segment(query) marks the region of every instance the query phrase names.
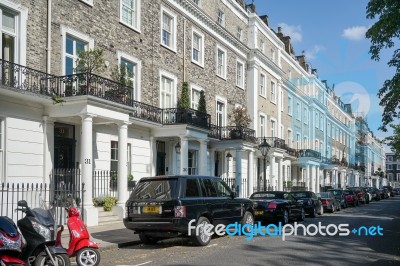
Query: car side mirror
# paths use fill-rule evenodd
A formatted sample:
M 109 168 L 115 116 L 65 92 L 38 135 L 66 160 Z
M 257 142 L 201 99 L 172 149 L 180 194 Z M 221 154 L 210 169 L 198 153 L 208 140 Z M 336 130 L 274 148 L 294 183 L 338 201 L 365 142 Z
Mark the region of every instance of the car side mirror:
M 237 196 L 236 192 L 232 191 L 230 195 L 230 196 L 233 200 L 236 196 L 237 198 Z

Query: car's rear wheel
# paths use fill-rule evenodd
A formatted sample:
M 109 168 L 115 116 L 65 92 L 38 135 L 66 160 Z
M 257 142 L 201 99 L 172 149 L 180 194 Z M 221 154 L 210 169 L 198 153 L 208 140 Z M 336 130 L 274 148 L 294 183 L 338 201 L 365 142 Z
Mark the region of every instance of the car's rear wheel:
M 241 223 L 242 227 L 246 224 L 252 225 L 250 226 L 253 227 L 254 223 L 254 218 L 251 212 L 247 211 L 246 211 L 242 219 Z M 248 226 L 245 227 L 245 232 L 248 233 L 250 233 L 252 230 L 253 229 Z
M 318 215 L 317 214 L 316 206 L 313 206 L 313 210 L 311 214 L 311 217 L 314 218 Z
M 194 244 L 200 246 L 204 246 L 208 245 L 211 239 L 211 235 L 207 235 L 206 232 L 206 230 L 204 228 L 211 222 L 205 217 L 200 217 L 196 225 L 196 229 L 199 225 L 198 236 L 196 233 L 192 236 L 192 240 Z
M 140 239 L 142 243 L 147 244 L 156 244 L 159 240 L 158 238 L 150 236 L 144 233 L 140 233 L 139 235 L 139 239 Z
M 298 218 L 299 221 L 304 221 L 305 219 L 305 213 L 304 208 L 301 208 L 300 216 Z
M 281 221 L 282 225 L 288 224 L 289 222 L 289 215 L 287 210 L 285 209 L 283 212 L 283 217 L 282 215 Z
M 335 211 L 335 207 L 332 203 L 331 208 L 331 212 L 334 213 Z
M 322 204 L 320 207 L 320 210 L 318 214 L 321 215 L 323 215 L 324 211 Z

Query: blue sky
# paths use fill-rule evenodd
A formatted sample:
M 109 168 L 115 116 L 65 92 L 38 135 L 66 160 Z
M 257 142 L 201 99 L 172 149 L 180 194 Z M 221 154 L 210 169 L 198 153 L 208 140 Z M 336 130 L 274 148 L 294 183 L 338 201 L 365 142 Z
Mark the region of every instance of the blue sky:
M 392 55 L 392 51 L 385 51 L 381 56 L 381 62 L 376 62 L 370 59 L 369 51 L 370 41 L 365 38 L 365 32 L 375 21 L 366 18 L 366 12 L 367 0 L 340 0 L 332 1 L 310 0 L 255 0 L 257 15 L 269 15 L 269 26 L 276 31 L 280 25 L 284 34 L 290 36 L 296 55 L 300 55 L 304 52 L 306 59 L 312 68 L 316 68 L 320 79 L 327 80 L 331 88 L 335 83 L 335 91 L 345 103 L 352 102 L 353 112 L 365 112 L 370 128 L 379 139 L 390 134 L 378 131 L 381 120 L 382 109 L 379 105 L 379 99 L 376 94 L 386 79 L 390 79 L 395 71 L 387 66 L 387 62 Z M 246 0 L 247 5 L 252 1 Z

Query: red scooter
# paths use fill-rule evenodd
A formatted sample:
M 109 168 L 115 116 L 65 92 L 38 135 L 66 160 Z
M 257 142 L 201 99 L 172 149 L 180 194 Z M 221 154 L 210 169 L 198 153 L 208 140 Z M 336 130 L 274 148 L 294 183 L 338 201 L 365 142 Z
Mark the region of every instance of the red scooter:
M 22 238 L 14 222 L 9 218 L 4 216 L 0 216 L 0 266 L 12 265 L 17 266 L 22 266 L 26 263 L 20 259 L 19 260 L 19 256 L 22 251 Z
M 80 217 L 80 213 L 78 209 L 74 200 L 70 200 L 70 206 L 64 210 L 66 210 L 68 215 L 67 225 L 69 230 L 70 236 L 69 246 L 67 249 L 67 254 L 71 257 L 76 256 L 76 261 L 79 266 L 98 266 L 100 262 L 100 254 L 98 250 L 99 248 L 98 244 L 90 240 L 90 235 L 88 231 L 86 226 Z M 62 246 L 61 241 L 61 234 L 65 227 L 61 226 L 57 234 L 56 245 Z

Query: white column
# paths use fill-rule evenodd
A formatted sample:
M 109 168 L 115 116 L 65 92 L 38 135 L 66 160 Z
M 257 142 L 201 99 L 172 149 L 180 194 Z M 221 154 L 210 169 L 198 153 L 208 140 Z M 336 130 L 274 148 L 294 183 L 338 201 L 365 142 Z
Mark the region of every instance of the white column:
M 254 174 L 254 153 L 253 151 L 249 151 L 248 154 L 248 170 L 247 185 L 248 185 L 247 190 L 247 194 L 248 198 L 253 192 L 254 182 L 255 175 Z
M 282 158 L 278 158 L 278 191 L 282 191 L 283 190 L 283 186 L 282 169 Z
M 150 139 L 150 158 L 151 162 L 150 169 L 150 174 L 151 176 L 155 176 L 157 172 L 156 170 L 157 160 L 157 153 L 156 138 L 155 138 L 151 136 Z
M 338 187 L 338 170 L 333 170 L 334 178 L 334 185 L 335 183 L 334 188 L 336 188 Z
M 117 205 L 124 208 L 127 198 L 128 200 L 127 183 L 127 150 L 128 128 L 128 124 L 125 122 L 118 125 L 118 131 L 119 135 L 118 138 L 118 180 L 117 184 L 118 192 L 118 200 Z
M 236 174 L 235 178 L 236 190 L 238 191 L 238 195 L 239 197 L 243 197 L 242 182 L 242 171 L 241 167 L 242 159 L 242 151 L 238 149 L 236 151 Z
M 213 176 L 215 175 L 215 149 L 210 149 L 210 174 L 208 175 Z
M 54 121 L 48 118 L 50 117 L 46 116 L 43 116 L 43 144 L 44 142 L 43 149 L 43 179 L 44 183 L 50 183 L 50 174 L 51 174 L 54 167 L 53 163 L 54 161 Z
M 310 165 L 307 165 L 306 168 L 306 186 L 307 190 L 308 190 L 312 189 L 310 187 L 310 173 L 311 173 L 310 169 Z
M 269 164 L 269 175 L 270 173 L 269 180 L 269 185 L 273 190 L 273 184 L 274 186 L 273 181 L 274 172 L 275 162 L 275 157 L 272 155 L 271 154 L 269 161 L 270 161 Z M 267 185 L 268 187 L 268 182 Z
M 180 137 L 181 141 L 181 145 L 180 160 L 180 171 L 179 171 L 181 175 L 187 175 L 188 173 L 188 140 L 186 136 L 182 136 Z
M 318 193 L 320 192 L 320 176 L 321 172 L 319 167 L 316 168 L 317 174 L 316 179 L 317 177 L 316 184 L 316 188 L 315 192 Z
M 207 175 L 207 142 L 209 141 L 201 139 L 203 140 L 199 140 L 200 145 L 199 160 L 198 174 L 201 175 Z
M 84 214 L 84 222 L 89 226 L 98 225 L 98 216 L 97 209 L 93 207 L 92 196 L 93 187 L 92 180 L 92 174 L 93 168 L 92 164 L 93 160 L 92 152 L 93 140 L 93 115 L 89 114 L 83 114 L 82 117 L 82 125 L 81 146 L 82 182 L 86 183 L 85 184 L 84 191 L 83 204 L 85 213 Z

